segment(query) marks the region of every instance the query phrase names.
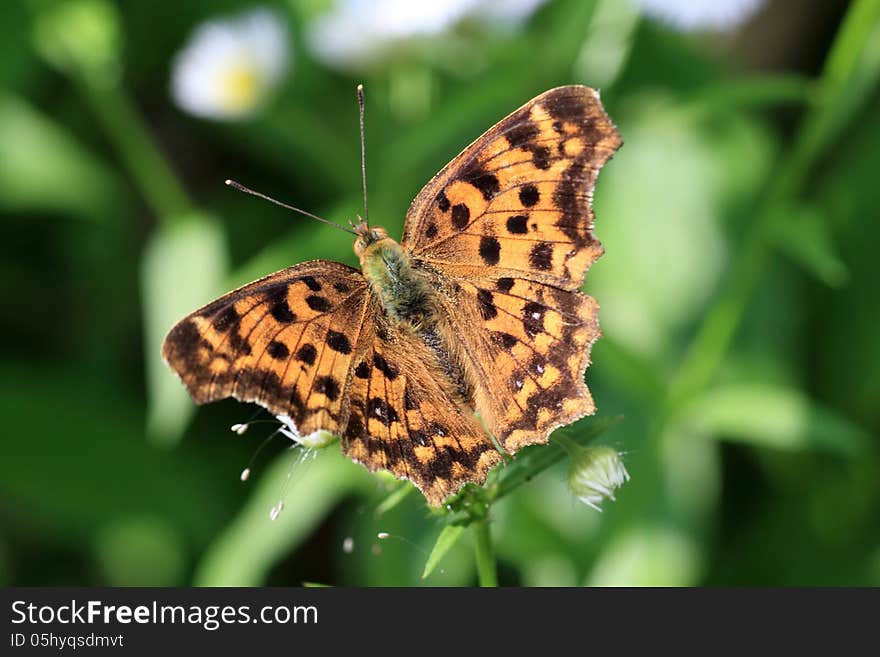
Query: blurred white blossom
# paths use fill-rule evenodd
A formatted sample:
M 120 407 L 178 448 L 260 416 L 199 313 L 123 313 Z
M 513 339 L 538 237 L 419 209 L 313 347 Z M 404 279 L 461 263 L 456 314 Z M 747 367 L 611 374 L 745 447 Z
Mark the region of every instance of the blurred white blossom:
M 187 43 L 175 58 L 170 89 L 175 102 L 184 110 L 197 116 L 216 119 L 237 119 L 251 115 L 262 107 L 287 70 L 290 59 L 289 35 L 283 20 L 277 13 L 266 9 L 258 9 L 225 19 L 211 20 L 197 27 Z
M 645 14 L 681 30 L 709 30 L 722 31 L 735 28 L 753 15 L 763 5 L 763 0 L 632 0 Z
M 317 17 L 309 26 L 307 36 L 309 46 L 316 56 L 327 65 L 338 68 L 364 68 L 376 63 L 392 53 L 443 34 L 467 19 L 481 20 L 502 25 L 516 25 L 529 17 L 545 0 L 436 0 L 424 3 L 411 2 L 407 0 L 336 0 L 332 10 Z
M 562 443 L 570 455 L 569 485 L 574 494 L 585 504 L 601 512 L 601 503 L 606 499 L 615 500 L 614 491 L 631 479 L 622 461 L 621 454 L 609 447 L 583 447 L 569 440 Z
M 476 3 L 475 13 L 484 17 L 490 21 L 504 25 L 517 25 L 528 19 L 539 7 L 545 4 L 547 0 L 484 0 Z

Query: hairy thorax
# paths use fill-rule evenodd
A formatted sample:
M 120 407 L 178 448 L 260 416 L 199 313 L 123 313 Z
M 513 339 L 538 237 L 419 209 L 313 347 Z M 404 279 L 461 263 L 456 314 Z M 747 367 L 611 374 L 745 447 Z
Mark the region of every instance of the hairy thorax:
M 371 229 L 368 239 L 359 238 L 355 245 L 355 251 L 360 258 L 363 273 L 374 296 L 378 301 L 386 321 L 413 332 L 433 351 L 437 359 L 436 364 L 448 379 L 455 397 L 461 402 L 470 406 L 473 402 L 473 387 L 468 377 L 464 355 L 454 337 L 454 332 L 445 319 L 449 314 L 442 311 L 441 296 L 445 291 L 435 288 L 431 281 L 436 280 L 395 241 L 387 236 L 382 228 Z

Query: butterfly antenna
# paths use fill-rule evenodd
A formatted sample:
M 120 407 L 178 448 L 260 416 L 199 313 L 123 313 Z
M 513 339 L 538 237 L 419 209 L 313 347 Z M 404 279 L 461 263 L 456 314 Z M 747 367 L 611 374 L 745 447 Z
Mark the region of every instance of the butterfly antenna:
M 267 195 L 251 189 L 231 179 L 226 179 L 225 184 L 239 191 L 261 198 L 279 206 L 306 216 L 339 229 L 350 234 L 357 235 L 353 230 L 350 230 L 332 221 L 328 220 L 309 212 L 277 200 Z
M 365 159 L 365 124 L 364 120 L 365 110 L 364 93 L 363 84 L 357 85 L 357 95 L 359 110 L 360 140 L 361 150 L 361 166 L 363 195 L 364 213 L 364 221 L 369 227 L 369 221 L 367 197 L 367 189 Z

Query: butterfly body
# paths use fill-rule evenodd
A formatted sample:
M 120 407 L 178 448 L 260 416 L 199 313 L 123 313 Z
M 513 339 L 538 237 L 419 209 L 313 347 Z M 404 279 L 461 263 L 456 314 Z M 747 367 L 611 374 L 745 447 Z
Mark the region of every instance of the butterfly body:
M 440 297 L 446 293 L 443 277 L 423 263 L 415 260 L 403 246 L 387 236 L 387 232 L 381 228 L 370 229 L 360 222 L 354 229 L 360 235 L 354 246 L 355 253 L 359 256 L 363 273 L 371 292 L 378 302 L 379 322 L 385 326 L 385 333 L 407 333 L 410 339 L 423 343 L 433 354 L 437 362 L 432 364 L 435 377 L 450 391 L 455 402 L 473 410 L 473 387 L 470 381 L 472 375 L 468 370 L 466 360 L 456 347 L 453 327 L 444 319 L 443 304 Z
M 384 229 L 378 228 L 370 232 L 378 233 L 381 237 L 364 245 L 364 237 L 359 237 L 355 244 L 355 252 L 360 258 L 362 271 L 372 293 L 378 300 L 384 314 L 394 321 L 410 323 L 417 326 L 429 320 L 435 306 L 432 302 L 434 293 L 429 279 L 413 267 L 412 259 L 408 252 L 398 243 L 389 237 Z M 355 230 L 364 233 L 371 230 L 358 225 Z
M 489 434 L 510 454 L 526 445 L 546 442 L 551 431 L 596 410 L 584 380 L 591 345 L 599 336 L 596 302 L 579 291 L 586 268 L 603 253 L 592 231 L 592 191 L 599 169 L 622 142 L 593 89 L 572 85 L 546 91 L 501 121 L 457 156 L 417 195 L 407 215 L 403 239 L 398 244 L 383 229 L 357 224 L 355 248 L 362 269 L 320 260 L 299 264 L 233 291 L 185 318 L 169 332 L 162 352 L 198 403 L 229 397 L 258 403 L 277 415 L 288 416 L 302 437 L 324 431 L 340 436 L 345 454 L 372 470 L 383 469 L 414 482 L 435 506 L 467 482 L 481 483 L 501 457 Z

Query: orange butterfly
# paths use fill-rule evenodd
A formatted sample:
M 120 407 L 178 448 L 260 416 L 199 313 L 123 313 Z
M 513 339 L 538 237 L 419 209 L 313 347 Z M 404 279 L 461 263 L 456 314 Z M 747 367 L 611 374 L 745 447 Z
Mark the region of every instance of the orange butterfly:
M 384 229 L 359 222 L 354 229 L 361 270 L 321 259 L 296 265 L 235 290 L 186 317 L 169 332 L 162 353 L 198 404 L 230 397 L 259 404 L 278 416 L 287 416 L 305 440 L 321 432 L 340 436 L 344 453 L 372 470 L 385 469 L 418 485 L 431 505 L 437 505 L 467 482 L 481 483 L 500 456 L 489 434 L 510 454 L 529 444 L 546 443 L 550 432 L 596 410 L 583 379 L 592 344 L 599 335 L 596 301 L 579 291 L 586 269 L 604 252 L 593 234 L 592 194 L 598 171 L 622 143 L 595 90 L 582 86 L 566 86 L 546 91 L 508 116 L 471 144 L 425 186 L 408 209 L 402 243 L 390 239 Z

